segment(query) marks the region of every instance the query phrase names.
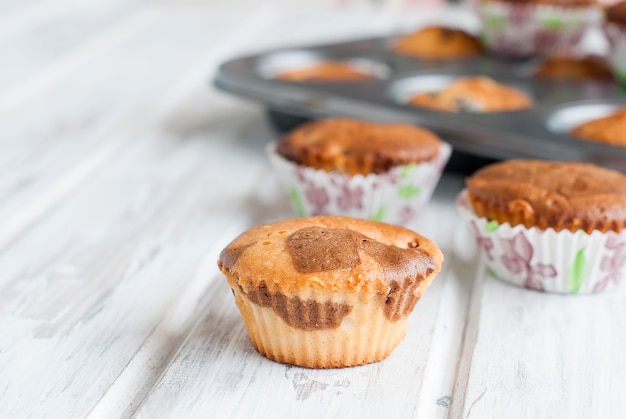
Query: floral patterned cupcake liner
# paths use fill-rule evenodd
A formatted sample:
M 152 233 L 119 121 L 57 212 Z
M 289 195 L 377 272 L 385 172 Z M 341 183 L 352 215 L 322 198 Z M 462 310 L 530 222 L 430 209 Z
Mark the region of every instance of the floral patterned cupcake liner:
M 609 61 L 615 78 L 622 86 L 626 87 L 626 26 L 614 23 L 607 23 L 604 28 L 606 36 L 610 44 Z
M 619 286 L 626 274 L 626 232 L 617 233 L 612 231 L 605 233 L 597 231 L 588 234 L 583 231 L 576 232 L 564 231 L 556 232 L 552 229 L 544 230 L 535 227 L 529 228 L 519 225 L 512 227 L 507 223 L 499 224 L 476 215 L 469 204 L 465 189 L 459 195 L 456 202 L 458 209 L 469 225 L 489 274 L 499 279 L 523 287 L 548 292 L 571 294 L 594 293 L 610 290 Z
M 482 41 L 486 48 L 498 54 L 515 57 L 527 57 L 542 54 L 556 53 L 563 54 L 574 54 L 588 28 L 600 19 L 599 11 L 593 7 L 569 7 L 550 5 L 526 4 L 511 3 L 503 1 L 480 2 L 476 7 L 483 25 Z
M 266 146 L 266 152 L 273 167 L 283 185 L 287 191 L 295 210 L 299 216 L 321 215 L 325 214 L 350 216 L 401 225 L 410 226 L 429 199 L 451 154 L 451 146 L 442 142 L 439 155 L 432 161 L 395 167 L 387 172 L 381 174 L 359 175 L 351 176 L 297 165 L 276 153 L 276 143 L 271 143 Z

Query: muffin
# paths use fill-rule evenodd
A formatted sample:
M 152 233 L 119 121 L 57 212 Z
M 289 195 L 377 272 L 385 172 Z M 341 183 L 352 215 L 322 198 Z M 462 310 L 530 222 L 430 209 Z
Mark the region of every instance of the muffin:
M 352 81 L 374 79 L 375 75 L 371 72 L 352 63 L 343 61 L 322 61 L 302 68 L 298 68 L 287 70 L 280 72 L 276 75 L 276 79 L 287 81 L 302 82 L 339 81 Z
M 603 58 L 596 56 L 573 57 L 571 56 L 553 56 L 542 60 L 535 70 L 533 75 L 536 77 L 553 80 L 560 80 L 583 81 L 590 80 L 609 81 L 613 81 L 613 76 L 610 68 L 608 64 Z
M 513 57 L 528 57 L 537 55 L 562 54 L 570 55 L 576 52 L 587 29 L 599 20 L 599 9 L 595 0 L 477 0 L 477 11 L 482 22 L 483 30 L 481 38 L 486 49 L 498 55 Z
M 498 83 L 487 77 L 464 77 L 456 80 L 441 91 L 433 92 L 423 92 L 412 96 L 409 100 L 409 105 L 424 107 L 452 112 L 497 112 L 521 110 L 532 107 L 532 99 L 525 93 L 517 89 Z
M 253 346 L 261 354 L 274 361 L 310 368 L 332 368 L 353 366 L 380 361 L 388 356 L 405 336 L 408 316 L 441 267 L 443 255 L 433 242 L 408 229 L 381 223 L 345 217 L 322 216 L 287 220 L 254 227 L 233 240 L 220 254 L 218 266 L 227 278 Z
M 420 210 L 429 199 L 436 185 L 450 154 L 450 146 L 442 141 L 432 132 L 412 125 L 380 123 L 338 118 L 315 121 L 304 124 L 280 138 L 278 142 L 268 144 L 266 150 L 271 163 L 289 195 L 299 216 L 331 214 L 352 216 L 408 226 L 416 220 Z
M 591 164 L 578 162 L 558 162 L 531 160 L 511 160 L 492 164 L 478 171 L 466 180 L 467 189 L 458 196 L 457 203 L 474 234 L 488 272 L 505 281 L 528 288 L 561 293 L 599 292 L 617 286 L 626 273 L 626 175 Z
M 571 130 L 570 134 L 584 140 L 603 143 L 618 146 L 626 146 L 626 108 L 621 108 L 607 116 L 589 121 L 578 126 Z
M 604 29 L 610 45 L 609 52 L 609 60 L 614 76 L 622 86 L 626 86 L 626 2 L 620 2 L 606 9 L 604 17 Z
M 393 50 L 397 53 L 407 55 L 426 60 L 436 60 L 463 59 L 483 55 L 483 50 L 482 46 L 477 38 L 462 30 L 438 26 L 429 26 L 410 34 L 405 35 L 398 38 L 393 46 Z

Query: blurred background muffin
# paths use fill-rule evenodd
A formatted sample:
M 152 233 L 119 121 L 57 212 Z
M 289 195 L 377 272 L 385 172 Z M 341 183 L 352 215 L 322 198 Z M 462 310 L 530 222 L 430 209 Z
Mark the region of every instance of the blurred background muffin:
M 372 72 L 353 63 L 344 61 L 333 61 L 327 60 L 308 65 L 308 66 L 285 70 L 278 73 L 275 78 L 280 80 L 302 82 L 325 81 L 344 81 L 372 79 L 376 78 Z
M 413 223 L 433 192 L 451 152 L 450 146 L 429 130 L 408 124 L 380 123 L 340 118 L 333 118 L 305 123 L 280 138 L 278 142 L 268 144 L 266 151 L 277 176 L 285 188 L 298 215 L 302 216 L 330 214 L 357 217 L 407 226 Z
M 571 135 L 585 140 L 620 146 L 626 146 L 626 108 L 620 108 L 609 115 L 586 122 L 578 126 L 571 131 Z
M 582 57 L 564 56 L 554 56 L 543 59 L 538 65 L 533 73 L 533 76 L 553 80 L 569 80 L 582 81 L 587 80 L 614 81 L 613 75 L 607 62 L 603 57 L 587 55 Z
M 451 28 L 440 26 L 429 26 L 409 34 L 399 37 L 393 46 L 393 50 L 400 54 L 407 55 L 426 60 L 437 60 L 460 59 L 468 58 L 483 55 L 483 50 L 482 45 L 476 37 L 460 29 Z
M 528 57 L 543 54 L 570 54 L 576 51 L 587 29 L 595 22 L 599 20 L 599 10 L 595 0 L 478 0 L 476 8 L 483 25 L 482 40 L 486 48 L 495 54 L 512 57 Z
M 409 105 L 418 106 L 453 112 L 493 112 L 512 111 L 526 109 L 532 106 L 532 99 L 525 93 L 517 89 L 497 82 L 487 77 L 464 77 L 458 79 L 442 90 L 433 92 L 424 92 L 416 94 L 409 99 Z

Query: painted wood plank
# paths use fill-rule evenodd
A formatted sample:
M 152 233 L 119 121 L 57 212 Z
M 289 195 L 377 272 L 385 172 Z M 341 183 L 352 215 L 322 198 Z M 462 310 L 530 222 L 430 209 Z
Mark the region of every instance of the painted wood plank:
M 116 148 L 134 140 L 133 136 L 147 127 L 160 124 L 170 111 L 189 93 L 207 91 L 206 79 L 223 57 L 244 43 L 246 35 L 260 29 L 244 18 L 235 37 L 229 37 L 230 21 L 236 16 L 231 11 L 194 10 L 171 10 L 157 23 L 117 50 L 90 63 L 79 72 L 76 78 L 69 78 L 46 94 L 39 96 L 26 113 L 16 113 L 11 120 L 0 126 L 0 219 L 0 246 L 9 242 L 45 213 L 46 209 L 58 202 L 78 184 L 99 168 Z M 250 19 L 268 16 L 264 22 L 275 17 L 274 13 L 251 14 Z
M 260 150 L 246 143 L 233 147 L 242 137 L 231 130 L 235 120 L 241 125 L 252 116 L 258 121 L 258 113 L 247 114 L 241 106 L 235 106 L 230 118 L 208 121 L 206 130 L 189 135 L 187 131 L 164 134 L 147 131 L 116 157 L 115 164 L 100 173 L 83 189 L 13 244 L 0 259 L 0 331 L 0 374 L 5 378 L 1 389 L 0 410 L 6 417 L 45 416 L 53 407 L 56 417 L 74 417 L 87 415 L 140 349 L 157 324 L 172 325 L 168 315 L 177 310 L 172 305 L 189 281 L 204 283 L 205 278 L 197 273 L 208 254 L 213 254 L 222 231 L 255 222 L 256 212 L 243 216 L 256 204 L 254 192 L 269 174 L 267 164 L 259 157 Z M 166 329 L 156 342 L 166 361 L 184 330 Z M 133 395 L 140 398 L 160 373 L 158 364 L 151 360 L 154 371 L 141 370 L 141 386 L 133 388 Z M 228 179 L 240 186 L 234 194 Z M 198 297 L 191 288 L 191 303 Z M 259 139 L 244 131 L 254 143 Z M 243 148 L 236 155 L 231 152 L 239 147 Z

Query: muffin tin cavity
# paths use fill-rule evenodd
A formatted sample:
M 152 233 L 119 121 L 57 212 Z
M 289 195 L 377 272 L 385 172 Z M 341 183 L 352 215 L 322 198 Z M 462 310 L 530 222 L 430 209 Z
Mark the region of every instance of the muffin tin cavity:
M 611 114 L 620 108 L 626 106 L 626 101 L 620 103 L 612 101 L 605 101 L 593 102 L 585 101 L 583 102 L 573 103 L 560 106 L 550 113 L 546 120 L 547 129 L 556 134 L 567 134 L 573 129 L 580 125 L 595 119 L 601 118 Z
M 283 73 L 300 70 L 305 70 L 313 67 L 330 63 L 344 65 L 357 71 L 369 75 L 371 79 L 387 79 L 391 73 L 391 67 L 382 61 L 366 57 L 326 54 L 311 51 L 301 50 L 293 50 L 291 51 L 284 51 L 270 54 L 259 59 L 256 66 L 257 73 L 264 79 L 277 79 Z M 344 83 L 350 80 L 341 80 L 326 80 L 326 82 L 339 82 Z

